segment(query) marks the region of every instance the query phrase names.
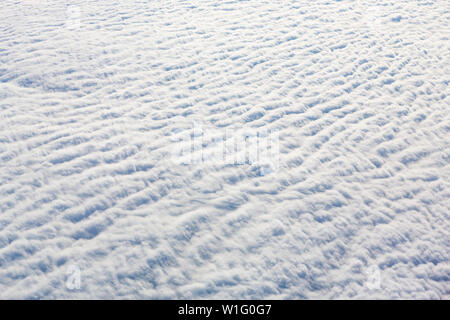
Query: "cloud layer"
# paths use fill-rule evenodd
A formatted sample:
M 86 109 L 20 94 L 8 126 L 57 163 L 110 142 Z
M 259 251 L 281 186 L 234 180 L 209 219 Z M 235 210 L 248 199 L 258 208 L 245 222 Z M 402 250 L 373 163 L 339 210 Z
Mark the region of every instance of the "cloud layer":
M 0 299 L 75 298 L 223 298 L 227 299 L 370 298 L 449 298 L 450 108 L 448 81 L 450 57 L 448 27 L 449 1 L 207 1 L 5 1 L 0 6 Z M 217 133 L 222 130 L 271 131 L 279 135 L 279 154 L 276 170 L 266 170 L 257 164 L 209 162 L 182 163 L 173 157 L 177 134 L 193 135 L 196 123 Z M 79 287 L 70 281 L 75 269 L 80 275 Z

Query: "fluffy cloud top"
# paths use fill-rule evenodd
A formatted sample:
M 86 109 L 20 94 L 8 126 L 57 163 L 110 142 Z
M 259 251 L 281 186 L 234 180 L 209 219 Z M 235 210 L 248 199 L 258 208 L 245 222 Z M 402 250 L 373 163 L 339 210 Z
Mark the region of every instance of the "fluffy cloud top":
M 0 5 L 0 298 L 151 298 L 297 299 L 302 298 L 449 298 L 450 127 L 448 1 L 200 1 L 4 1 Z M 210 141 L 190 149 L 191 140 L 176 137 L 196 137 L 195 126 L 201 126 L 200 136 L 223 137 L 220 132 L 277 132 L 277 165 L 245 161 L 237 163 L 204 160 L 215 144 Z M 200 161 L 179 161 L 174 152 L 183 143 Z

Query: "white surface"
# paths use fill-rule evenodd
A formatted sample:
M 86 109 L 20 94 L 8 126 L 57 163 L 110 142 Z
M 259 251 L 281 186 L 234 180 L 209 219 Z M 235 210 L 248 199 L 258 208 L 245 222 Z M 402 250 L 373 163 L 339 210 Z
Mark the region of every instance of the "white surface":
M 0 298 L 286 298 L 449 298 L 450 116 L 449 80 L 450 70 L 449 1 L 95 1 L 5 1 L 0 6 Z M 174 134 L 191 129 L 195 122 L 214 129 L 277 130 L 280 138 L 279 169 L 261 176 L 255 166 L 196 163 L 185 165 L 170 160 Z M 74 266 L 81 271 L 80 290 L 66 283 Z M 380 286 L 367 285 L 370 270 L 380 270 Z

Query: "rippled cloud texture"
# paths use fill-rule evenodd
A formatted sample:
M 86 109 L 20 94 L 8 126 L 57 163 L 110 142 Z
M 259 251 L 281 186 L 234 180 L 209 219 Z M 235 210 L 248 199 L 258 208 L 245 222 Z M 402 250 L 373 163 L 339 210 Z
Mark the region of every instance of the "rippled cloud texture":
M 450 68 L 449 1 L 347 1 L 259 1 L 174 1 L 57 1 L 5 0 L 0 2 L 0 299 L 159 298 L 294 299 L 305 298 L 420 298 L 449 299 L 450 116 L 449 83 Z M 272 147 L 260 149 L 271 134 L 277 134 Z M 189 161 L 180 161 L 177 150 L 188 152 Z M 237 156 L 231 161 L 215 161 L 226 155 Z

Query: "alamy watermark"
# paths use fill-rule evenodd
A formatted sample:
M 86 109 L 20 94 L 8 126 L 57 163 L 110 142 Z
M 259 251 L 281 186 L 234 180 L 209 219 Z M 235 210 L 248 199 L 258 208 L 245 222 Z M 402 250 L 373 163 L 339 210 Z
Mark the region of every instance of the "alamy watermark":
M 203 126 L 195 122 L 190 128 L 183 130 L 179 130 L 171 139 L 171 162 L 178 164 L 196 164 L 225 165 L 244 165 L 257 166 L 260 170 L 260 174 L 265 174 L 275 171 L 279 168 L 279 156 L 280 148 L 278 131 L 255 128 L 237 128 L 231 129 L 227 128 L 223 129 Z
M 371 265 L 366 271 L 366 277 L 365 287 L 366 287 L 371 290 L 377 290 L 381 288 L 381 272 L 378 266 L 374 265 Z
M 66 28 L 72 31 L 77 31 L 80 29 L 81 25 L 81 9 L 79 6 L 75 5 L 69 5 L 66 10 Z
M 66 273 L 67 277 L 66 282 L 66 288 L 69 290 L 79 290 L 81 287 L 81 270 L 79 266 L 77 265 L 70 265 L 67 270 Z
M 383 27 L 383 23 L 385 15 L 385 8 L 379 0 L 358 0 L 356 3 L 356 7 L 359 11 L 361 15 L 361 19 L 362 25 L 368 28 L 374 32 L 380 31 Z

